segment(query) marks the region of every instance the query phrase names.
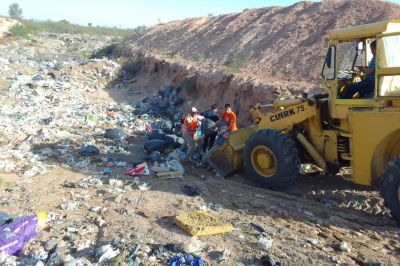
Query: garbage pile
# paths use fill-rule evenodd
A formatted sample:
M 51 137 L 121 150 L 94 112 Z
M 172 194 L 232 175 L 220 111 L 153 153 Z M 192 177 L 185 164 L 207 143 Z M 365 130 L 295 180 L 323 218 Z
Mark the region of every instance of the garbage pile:
M 49 230 L 78 250 L 89 248 L 89 253 L 74 257 L 60 253 L 59 249 L 50 238 L 44 246 L 38 243 L 29 246 L 28 250 L 22 249 L 26 242 L 41 232 L 29 233 L 29 237 L 23 238 L 16 251 L 0 255 L 1 262 L 11 265 L 56 265 L 62 261 L 69 265 L 88 265 L 120 261 L 127 262 L 131 265 L 142 265 L 141 262 L 166 263 L 170 265 L 183 265 L 188 262 L 203 266 L 201 258 L 187 254 L 190 248 L 178 247 L 174 244 L 144 244 L 140 242 L 122 242 L 117 238 L 111 239 L 103 245 L 93 248 L 93 241 L 86 240 L 96 233 L 96 228 L 107 226 L 104 216 L 105 209 L 100 206 L 91 206 L 88 211 L 96 216 L 95 221 L 69 221 L 67 215 L 80 209 L 85 206 L 84 200 L 88 189 L 100 188 L 118 204 L 122 201 L 125 192 L 134 190 L 143 191 L 152 189 L 147 176 L 152 175 L 158 180 L 183 178 L 185 170 L 181 162 L 187 157 L 181 149 L 184 142 L 181 136 L 181 124 L 184 114 L 180 109 L 183 100 L 179 95 L 180 87 L 166 86 L 150 97 L 145 98 L 136 103 L 128 102 L 124 103 L 95 101 L 89 96 L 108 88 L 120 75 L 121 65 L 108 59 L 90 59 L 82 60 L 69 54 L 69 46 L 81 46 L 88 49 L 87 44 L 97 40 L 90 37 L 70 35 L 50 35 L 37 38 L 39 42 L 51 39 L 54 50 L 40 58 L 40 47 L 18 45 L 19 49 L 13 49 L 14 42 L 6 42 L 0 45 L 0 101 L 0 173 L 16 173 L 25 179 L 36 178 L 59 165 L 76 170 L 89 170 L 91 174 L 77 182 L 65 182 L 62 186 L 74 196 L 70 199 L 65 199 L 58 207 L 58 213 L 52 213 L 52 219 L 47 225 Z M 123 216 L 132 215 L 132 209 L 122 208 L 118 212 Z M 135 145 L 137 138 L 145 138 L 144 145 L 139 150 Z M 130 198 L 129 202 L 133 208 L 139 204 L 140 198 Z
M 44 59 L 40 57 L 40 47 L 18 45 L 18 49 L 13 49 L 16 44 L 12 42 L 7 42 L 0 46 L 0 74 L 1 88 L 0 99 L 2 103 L 0 107 L 0 172 L 14 172 L 25 177 L 30 178 L 47 171 L 48 166 L 46 162 L 49 157 L 57 158 L 59 163 L 64 163 L 73 167 L 84 167 L 88 164 L 74 156 L 73 150 L 87 143 L 94 142 L 95 137 L 119 126 L 123 126 L 129 130 L 137 130 L 142 121 L 135 119 L 132 113 L 133 108 L 128 104 L 119 105 L 115 103 L 99 105 L 92 103 L 90 98 L 85 97 L 85 93 L 92 93 L 103 89 L 118 76 L 120 65 L 108 59 L 94 59 L 82 61 L 78 61 L 67 53 L 68 47 L 65 42 L 59 43 L 60 39 L 76 45 L 82 45 L 83 49 L 93 49 L 93 43 L 98 37 L 87 37 L 68 35 L 56 35 L 45 38 L 53 38 L 52 43 L 54 50 L 49 52 Z M 39 35 L 38 42 L 42 41 Z M 100 43 L 104 45 L 104 40 Z M 103 146 L 103 150 L 108 148 Z

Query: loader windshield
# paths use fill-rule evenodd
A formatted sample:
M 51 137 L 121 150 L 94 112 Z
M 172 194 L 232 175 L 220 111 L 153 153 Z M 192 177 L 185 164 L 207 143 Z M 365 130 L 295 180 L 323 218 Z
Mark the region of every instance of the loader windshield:
M 360 48 L 359 42 L 344 42 L 339 44 L 338 48 L 338 67 L 339 73 L 342 72 L 349 72 L 354 71 L 354 67 L 359 65 L 363 65 L 364 64 L 365 52 L 365 48 L 364 50 L 361 46 Z
M 392 35 L 390 36 L 383 36 L 378 39 L 378 74 L 379 96 L 388 97 L 399 97 L 400 95 L 400 35 Z

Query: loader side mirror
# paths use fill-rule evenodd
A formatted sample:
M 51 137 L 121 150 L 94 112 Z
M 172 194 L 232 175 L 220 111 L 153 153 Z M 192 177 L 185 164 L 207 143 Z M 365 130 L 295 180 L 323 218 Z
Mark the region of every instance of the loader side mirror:
M 333 80 L 335 77 L 335 55 L 336 57 L 335 50 L 335 46 L 333 45 L 331 45 L 328 50 L 324 64 L 323 68 L 321 72 L 321 76 L 326 80 Z
M 332 54 L 333 50 L 332 47 L 333 46 L 329 47 L 326 59 L 326 64 L 328 68 L 331 68 L 332 64 Z

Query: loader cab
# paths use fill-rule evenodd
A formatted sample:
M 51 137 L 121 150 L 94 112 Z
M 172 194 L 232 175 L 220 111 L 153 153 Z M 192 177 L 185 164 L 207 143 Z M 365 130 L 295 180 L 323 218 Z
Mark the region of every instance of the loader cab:
M 331 31 L 328 33 L 330 41 L 329 40 L 328 49 L 321 73 L 324 83 L 323 87 L 330 94 L 330 113 L 332 118 L 343 119 L 347 119 L 349 110 L 353 108 L 380 108 L 392 105 L 397 105 L 400 99 L 400 21 L 392 20 Z M 376 41 L 375 69 L 375 73 L 372 77 L 372 85 L 371 92 L 360 95 L 360 93 L 346 93 L 349 87 L 364 80 L 369 77 L 359 70 L 360 67 L 367 67 L 374 56 L 371 51 L 370 46 L 373 41 Z

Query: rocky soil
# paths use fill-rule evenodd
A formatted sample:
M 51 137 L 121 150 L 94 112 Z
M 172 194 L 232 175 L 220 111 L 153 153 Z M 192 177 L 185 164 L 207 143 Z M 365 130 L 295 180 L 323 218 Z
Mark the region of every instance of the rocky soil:
M 399 265 L 400 257 L 399 229 L 384 207 L 378 193 L 369 189 L 352 185 L 341 180 L 340 176 L 326 176 L 318 173 L 302 175 L 294 186 L 285 193 L 258 188 L 241 173 L 224 179 L 212 171 L 189 162 L 183 163 L 185 174 L 183 178 L 160 180 L 153 175 L 126 176 L 124 172 L 134 162 L 142 162 L 145 155 L 143 145 L 147 140 L 148 126 L 162 120 L 154 114 L 145 114 L 137 103 L 167 86 L 166 79 L 157 79 L 142 71 L 134 78 L 121 69 L 123 60 L 88 59 L 87 55 L 111 42 L 112 38 L 74 35 L 42 34 L 33 40 L 7 39 L 0 44 L 0 134 L 0 209 L 3 214 L 16 217 L 41 211 L 51 212 L 51 221 L 38 237 L 28 243 L 20 256 L 6 260 L 5 265 L 44 265 L 50 249 L 57 244 L 58 263 L 68 265 L 167 265 L 170 258 L 184 252 L 181 244 L 193 240 L 174 224 L 174 216 L 182 212 L 207 210 L 217 218 L 234 226 L 233 232 L 220 235 L 200 237 L 201 247 L 196 253 L 210 265 L 269 265 L 266 256 L 284 265 Z M 122 140 L 106 138 L 104 133 L 113 128 L 124 130 L 128 137 Z M 99 155 L 84 156 L 78 151 L 86 145 L 94 145 L 99 148 Z M 100 262 L 102 251 L 109 243 L 110 253 L 119 253 L 118 257 Z M 190 197 L 183 189 L 185 185 L 196 189 L 200 195 Z M 192 100 L 186 97 L 184 104 Z

